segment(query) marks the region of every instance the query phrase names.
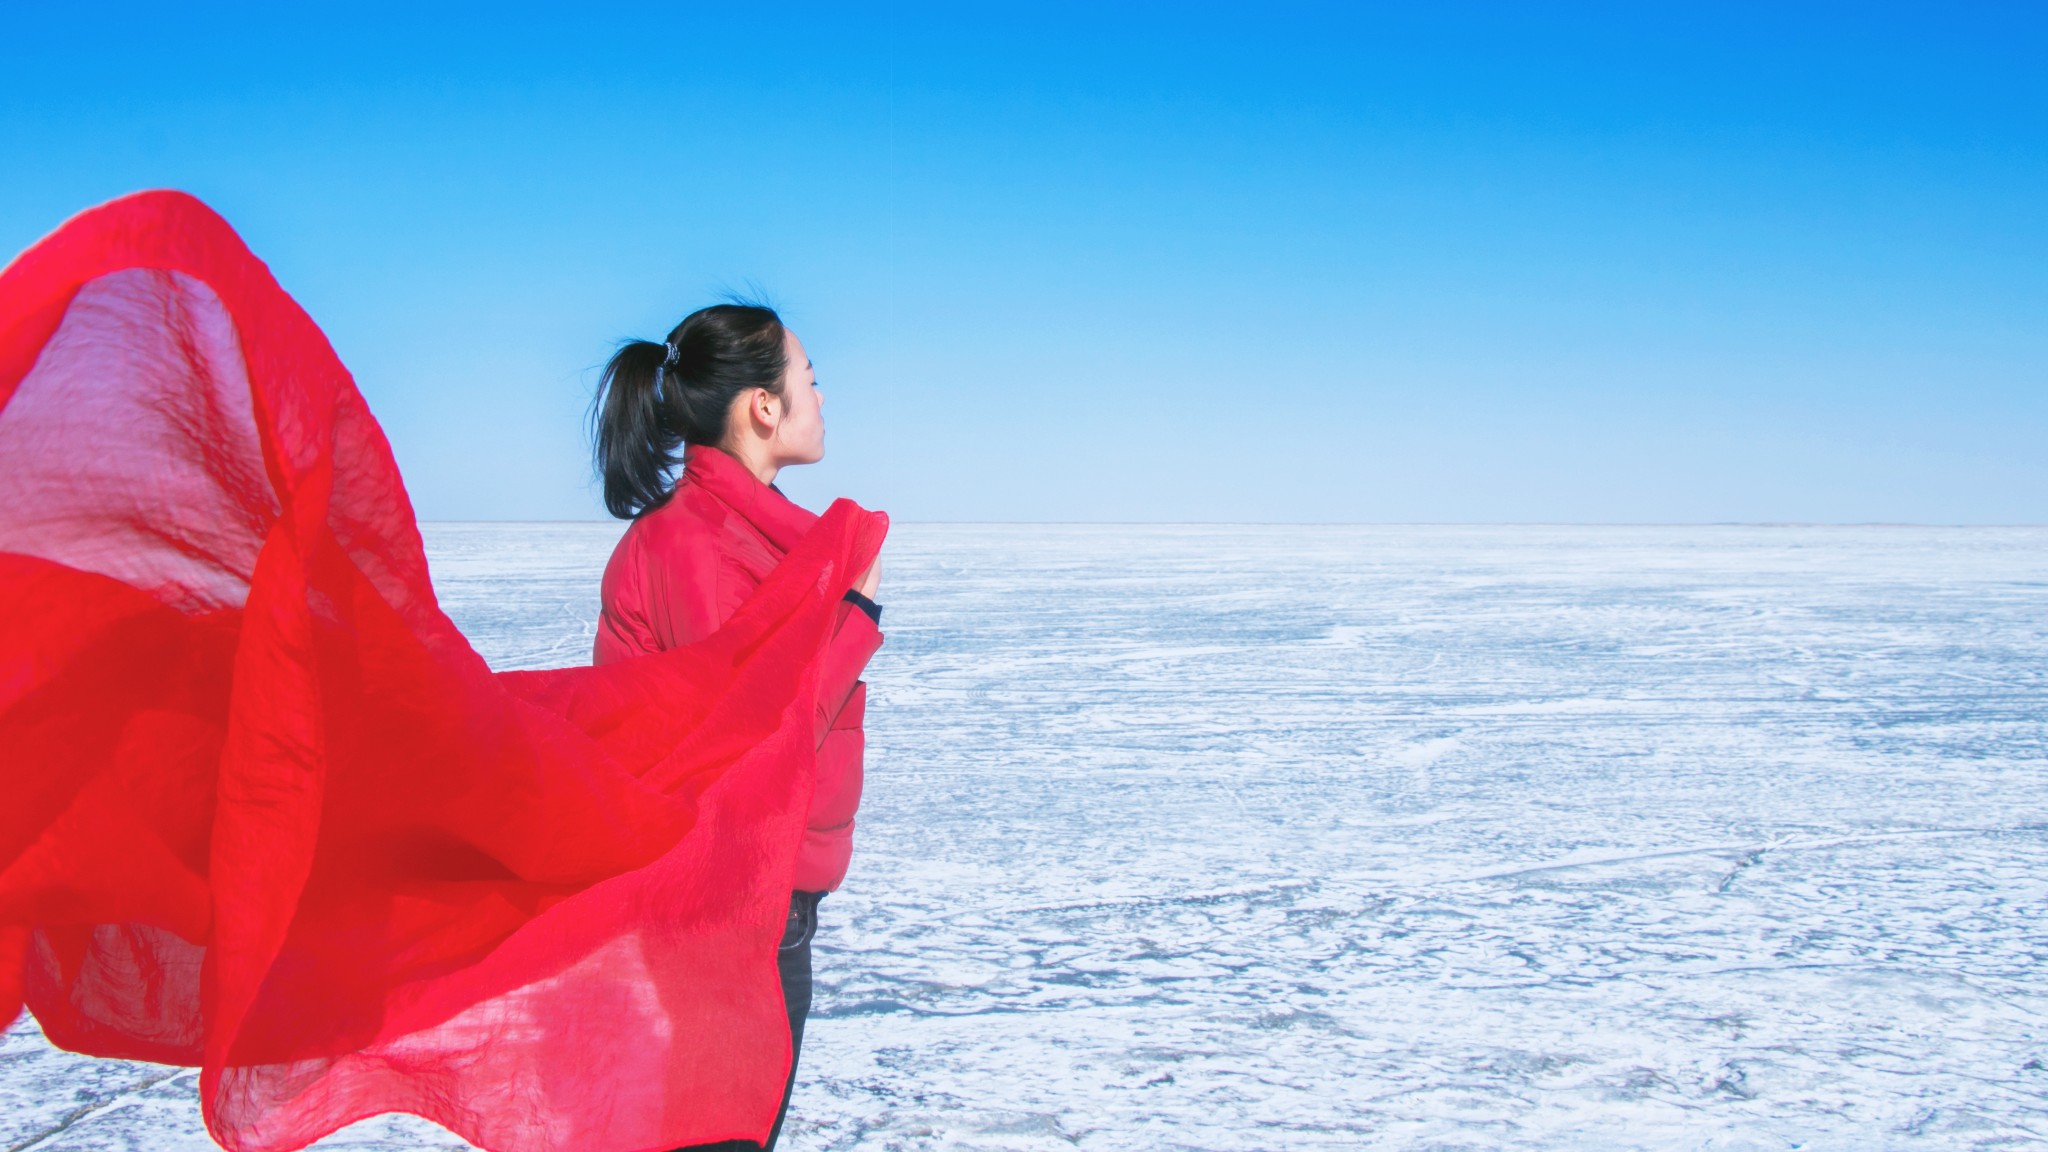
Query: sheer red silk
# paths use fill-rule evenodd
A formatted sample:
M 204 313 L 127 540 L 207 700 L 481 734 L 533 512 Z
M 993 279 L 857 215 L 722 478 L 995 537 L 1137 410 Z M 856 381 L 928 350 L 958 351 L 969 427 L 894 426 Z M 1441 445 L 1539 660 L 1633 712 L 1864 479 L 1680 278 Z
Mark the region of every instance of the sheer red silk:
M 27 1005 L 56 1044 L 90 1054 L 198 1065 L 209 1131 L 236 1152 L 298 1148 L 353 1120 L 394 1109 L 423 1115 L 494 1152 L 627 1152 L 767 1133 L 779 1102 L 790 1050 L 774 959 L 811 787 L 817 667 L 845 591 L 878 551 L 887 520 L 839 501 L 725 627 L 699 644 L 601 667 L 494 675 L 437 606 L 410 505 L 383 435 L 319 330 L 220 218 L 189 196 L 159 192 L 128 197 L 78 216 L 0 272 L 0 1023 Z

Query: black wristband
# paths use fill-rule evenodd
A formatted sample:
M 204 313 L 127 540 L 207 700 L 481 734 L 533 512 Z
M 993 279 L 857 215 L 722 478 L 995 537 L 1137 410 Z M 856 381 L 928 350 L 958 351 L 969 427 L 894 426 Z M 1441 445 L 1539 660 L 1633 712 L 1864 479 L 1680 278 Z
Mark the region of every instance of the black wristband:
M 865 613 L 879 627 L 882 610 L 881 606 L 857 590 L 849 589 L 845 594 L 843 599 Z

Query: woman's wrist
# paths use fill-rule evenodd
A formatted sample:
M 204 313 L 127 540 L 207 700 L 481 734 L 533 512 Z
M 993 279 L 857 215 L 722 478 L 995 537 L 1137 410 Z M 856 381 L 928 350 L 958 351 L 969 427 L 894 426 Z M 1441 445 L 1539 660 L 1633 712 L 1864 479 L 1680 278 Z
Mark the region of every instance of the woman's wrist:
M 865 613 L 878 627 L 881 621 L 881 606 L 873 600 L 856 589 L 849 589 L 845 594 L 843 599 Z

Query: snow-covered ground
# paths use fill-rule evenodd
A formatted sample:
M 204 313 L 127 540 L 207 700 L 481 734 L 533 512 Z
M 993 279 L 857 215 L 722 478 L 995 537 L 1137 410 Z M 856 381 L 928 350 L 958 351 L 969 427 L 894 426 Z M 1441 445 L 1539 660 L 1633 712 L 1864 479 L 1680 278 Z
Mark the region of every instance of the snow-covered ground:
M 899 526 L 884 563 L 887 646 L 871 668 L 870 779 L 853 875 L 822 909 L 820 992 L 785 1147 L 792 1149 L 1970 1149 L 2048 1147 L 2048 530 L 1755 527 L 1628 528 L 963 526 Z M 608 526 L 435 526 L 427 534 L 448 608 L 500 668 L 574 662 L 587 651 Z M 189 1072 L 54 1054 L 26 1021 L 0 1046 L 0 1150 L 205 1149 Z M 322 1147 L 392 1149 L 461 1146 L 416 1121 L 359 1124 Z

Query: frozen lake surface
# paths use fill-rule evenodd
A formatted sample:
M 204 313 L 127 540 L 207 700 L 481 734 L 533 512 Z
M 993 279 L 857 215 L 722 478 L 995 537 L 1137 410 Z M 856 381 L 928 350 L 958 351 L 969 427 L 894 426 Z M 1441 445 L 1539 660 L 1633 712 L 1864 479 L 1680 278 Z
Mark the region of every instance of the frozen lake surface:
M 1975 1149 L 2048 1147 L 2048 529 L 943 526 L 899 526 L 885 556 L 886 647 L 871 668 L 869 784 L 851 878 L 822 908 L 818 996 L 785 1148 L 824 1149 Z M 588 652 L 599 571 L 617 528 L 573 525 L 432 525 L 427 536 L 448 610 L 499 668 L 577 662 Z M 0 1150 L 204 1150 L 191 1072 L 55 1054 L 26 1020 L 0 1046 Z M 340 1133 L 322 1148 L 461 1148 L 422 1122 L 383 1118 Z

